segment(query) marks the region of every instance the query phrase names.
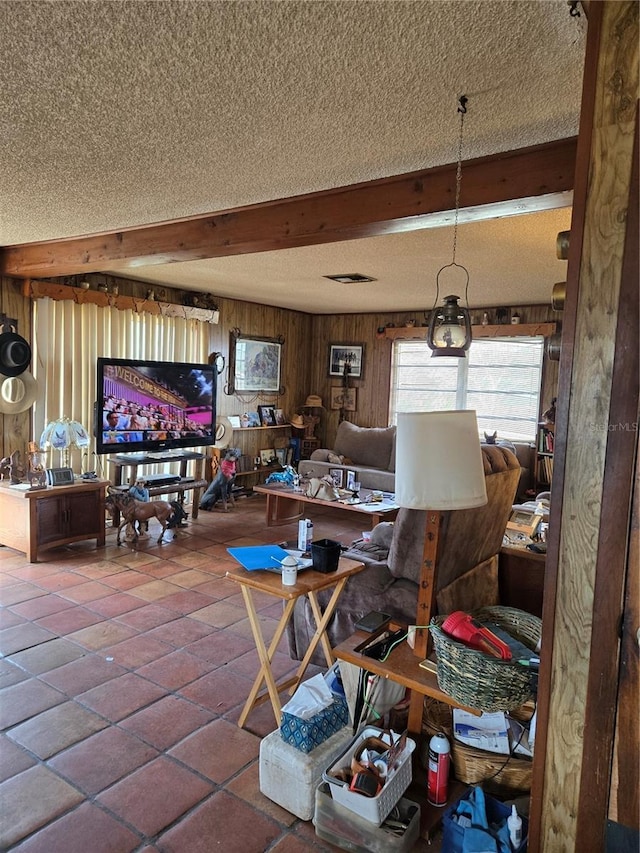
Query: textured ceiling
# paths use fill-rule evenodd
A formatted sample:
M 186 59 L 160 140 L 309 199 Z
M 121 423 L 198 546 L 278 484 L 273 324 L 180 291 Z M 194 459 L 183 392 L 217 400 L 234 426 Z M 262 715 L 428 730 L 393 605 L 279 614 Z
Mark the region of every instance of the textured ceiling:
M 577 134 L 586 20 L 570 16 L 566 0 L 397 2 L 259 2 L 10 2 L 0 3 L 0 246 L 112 230 L 225 209 L 411 171 L 455 160 L 458 126 L 456 97 L 463 92 L 470 98 L 462 153 L 466 159 Z M 451 229 L 432 230 L 329 245 L 138 269 L 136 275 L 146 280 L 322 313 L 332 310 L 417 310 L 432 305 L 436 270 L 451 258 Z M 568 209 L 460 226 L 458 257 L 472 275 L 469 303 L 548 302 L 551 285 L 564 277 L 564 264 L 554 258 L 555 232 L 570 226 Z M 348 288 L 325 281 L 323 274 L 360 271 L 379 279 L 375 284 Z

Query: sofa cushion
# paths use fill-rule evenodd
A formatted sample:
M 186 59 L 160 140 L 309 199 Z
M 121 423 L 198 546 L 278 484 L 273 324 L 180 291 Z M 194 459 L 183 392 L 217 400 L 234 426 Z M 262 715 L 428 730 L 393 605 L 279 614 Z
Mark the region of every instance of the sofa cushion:
M 347 457 L 355 464 L 389 470 L 395 427 L 379 428 L 360 427 L 348 421 L 342 421 L 339 425 L 337 432 L 334 450 L 336 454 Z

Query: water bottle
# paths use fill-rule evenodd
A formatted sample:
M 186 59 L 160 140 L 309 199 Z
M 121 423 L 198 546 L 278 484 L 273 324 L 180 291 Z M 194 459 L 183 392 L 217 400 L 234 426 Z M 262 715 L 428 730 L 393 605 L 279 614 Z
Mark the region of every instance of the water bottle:
M 450 746 L 447 737 L 441 732 L 432 737 L 429 743 L 428 765 L 427 788 L 428 786 L 427 797 L 429 803 L 435 806 L 443 806 L 447 803 L 448 791 L 448 782 L 450 762 Z

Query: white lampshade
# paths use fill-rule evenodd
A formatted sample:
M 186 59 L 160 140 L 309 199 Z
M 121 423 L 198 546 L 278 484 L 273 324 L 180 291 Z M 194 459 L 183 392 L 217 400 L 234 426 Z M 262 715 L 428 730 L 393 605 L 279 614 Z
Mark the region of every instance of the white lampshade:
M 398 413 L 396 443 L 396 502 L 399 506 L 417 509 L 450 510 L 476 507 L 487 503 L 484 471 L 475 410 L 471 410 Z

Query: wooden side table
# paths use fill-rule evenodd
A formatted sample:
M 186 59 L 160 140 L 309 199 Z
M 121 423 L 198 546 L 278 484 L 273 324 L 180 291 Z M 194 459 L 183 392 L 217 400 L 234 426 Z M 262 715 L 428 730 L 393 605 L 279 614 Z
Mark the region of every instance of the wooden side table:
M 546 554 L 541 554 L 522 548 L 511 546 L 502 546 L 499 556 L 499 587 L 500 601 L 502 605 L 518 608 L 541 618 L 542 614 Z
M 77 541 L 95 538 L 98 546 L 105 546 L 105 521 L 104 498 L 108 480 L 82 480 L 72 484 L 34 490 L 12 486 L 4 482 L 0 484 L 0 543 L 25 553 L 29 562 L 37 562 L 38 550 L 57 547 Z
M 246 702 L 238 721 L 238 726 L 243 727 L 252 708 L 270 698 L 277 726 L 281 720 L 281 705 L 278 693 L 289 686 L 294 691 L 302 680 L 316 647 L 320 644 L 329 668 L 335 659 L 326 633 L 326 629 L 344 587 L 349 578 L 366 567 L 363 563 L 341 558 L 337 571 L 325 574 L 308 569 L 298 573 L 297 582 L 294 586 L 283 586 L 280 574 L 262 570 L 248 571 L 241 567 L 227 572 L 226 577 L 240 585 L 261 665 Z M 278 684 L 273 674 L 271 662 L 288 623 L 292 616 L 296 600 L 305 595 L 309 600 L 316 624 L 316 630 L 303 659 L 298 668 L 295 675 Z M 252 589 L 282 599 L 285 605 L 274 635 L 268 647 L 265 642 L 252 595 Z M 319 591 L 335 587 L 323 614 L 316 596 Z M 266 691 L 260 694 L 263 682 L 266 686 Z

